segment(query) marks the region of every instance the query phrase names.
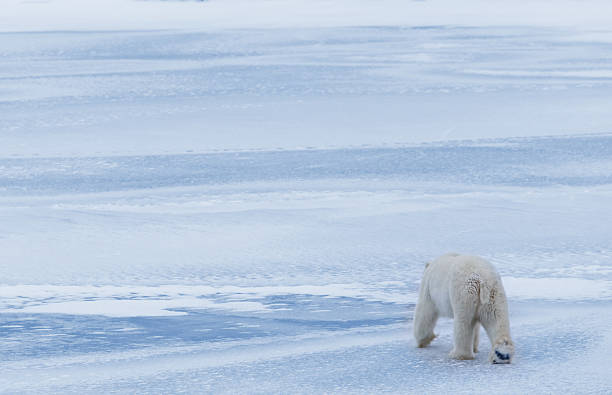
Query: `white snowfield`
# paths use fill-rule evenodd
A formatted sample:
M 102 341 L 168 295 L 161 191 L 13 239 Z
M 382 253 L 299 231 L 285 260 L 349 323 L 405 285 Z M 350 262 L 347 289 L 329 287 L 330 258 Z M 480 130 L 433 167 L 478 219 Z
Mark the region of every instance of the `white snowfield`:
M 451 0 L 425 1 L 379 0 L 213 0 L 203 1 L 160 0 L 3 0 L 3 11 L 0 15 L 0 31 L 7 31 L 95 30 L 176 29 L 223 29 L 321 27 L 390 26 L 412 25 L 421 26 L 444 25 L 481 26 L 586 26 L 594 28 L 608 28 L 612 6 L 607 0 L 578 1 L 574 0 L 520 0 L 511 2 L 499 0 L 470 0 L 459 3 Z
M 612 3 L 605 1 L 509 1 L 287 0 L 134 1 L 4 0 L 0 8 L 0 393 L 383 393 L 611 393 L 608 358 L 612 353 L 612 159 Z M 489 345 L 483 335 L 476 360 L 463 362 L 447 359 L 452 345 L 452 320 L 438 323 L 439 337 L 426 349 L 417 349 L 412 338 L 412 318 L 425 262 L 451 251 L 484 256 L 500 271 L 509 300 L 510 326 L 517 353 L 510 366 L 491 366 L 487 361 Z

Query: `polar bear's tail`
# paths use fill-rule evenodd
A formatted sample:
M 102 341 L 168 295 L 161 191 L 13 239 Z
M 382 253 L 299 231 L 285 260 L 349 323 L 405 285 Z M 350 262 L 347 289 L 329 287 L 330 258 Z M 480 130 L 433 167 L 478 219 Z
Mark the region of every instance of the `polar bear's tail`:
M 491 303 L 491 302 L 494 297 L 494 289 L 490 284 L 485 281 L 480 280 L 480 300 L 482 304 L 486 304 Z

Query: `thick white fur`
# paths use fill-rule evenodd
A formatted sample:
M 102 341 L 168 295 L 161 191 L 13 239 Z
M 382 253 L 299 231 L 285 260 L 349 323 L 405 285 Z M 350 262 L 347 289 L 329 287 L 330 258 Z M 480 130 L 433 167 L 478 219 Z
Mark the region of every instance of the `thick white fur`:
M 482 258 L 452 253 L 442 256 L 427 264 L 420 287 L 420 293 L 415 313 L 414 324 L 414 335 L 418 347 L 426 347 L 436 336 L 433 331 L 439 316 L 454 318 L 454 347 L 449 356 L 456 359 L 473 359 L 477 350 L 480 325 L 483 326 L 492 344 L 489 360 L 493 363 L 510 363 L 514 354 L 514 346 L 510 336 L 509 320 L 506 296 L 500 276 L 492 265 Z

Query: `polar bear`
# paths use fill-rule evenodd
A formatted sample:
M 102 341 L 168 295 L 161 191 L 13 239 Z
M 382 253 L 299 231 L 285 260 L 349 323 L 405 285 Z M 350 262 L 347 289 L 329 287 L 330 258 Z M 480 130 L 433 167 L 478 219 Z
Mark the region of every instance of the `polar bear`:
M 484 328 L 492 344 L 489 361 L 496 364 L 510 363 L 514 354 L 514 345 L 510 336 L 509 319 L 506 296 L 501 279 L 493 265 L 479 257 L 451 253 L 442 256 L 427 264 L 420 287 L 419 298 L 415 311 L 414 324 L 414 334 L 418 348 L 426 347 L 436 336 L 433 331 L 439 316 L 454 318 L 454 347 L 450 354 L 451 358 L 464 360 L 473 359 L 478 346 L 478 339 L 481 323 Z

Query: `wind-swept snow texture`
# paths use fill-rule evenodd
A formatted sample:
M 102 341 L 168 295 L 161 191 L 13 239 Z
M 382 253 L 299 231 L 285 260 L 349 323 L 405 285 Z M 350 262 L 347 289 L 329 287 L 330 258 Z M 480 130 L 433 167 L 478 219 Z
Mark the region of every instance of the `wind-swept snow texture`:
M 133 1 L 28 1 L 6 0 L 0 17 L 0 393 L 20 393 L 610 393 L 609 358 L 612 353 L 612 106 L 612 14 L 606 1 L 480 1 L 426 1 Z M 511 366 L 489 366 L 487 338 L 481 334 L 480 352 L 474 361 L 451 361 L 452 321 L 439 323 L 440 335 L 428 349 L 417 349 L 412 338 L 412 318 L 424 262 L 448 251 L 478 254 L 493 262 L 504 279 L 517 355 Z

